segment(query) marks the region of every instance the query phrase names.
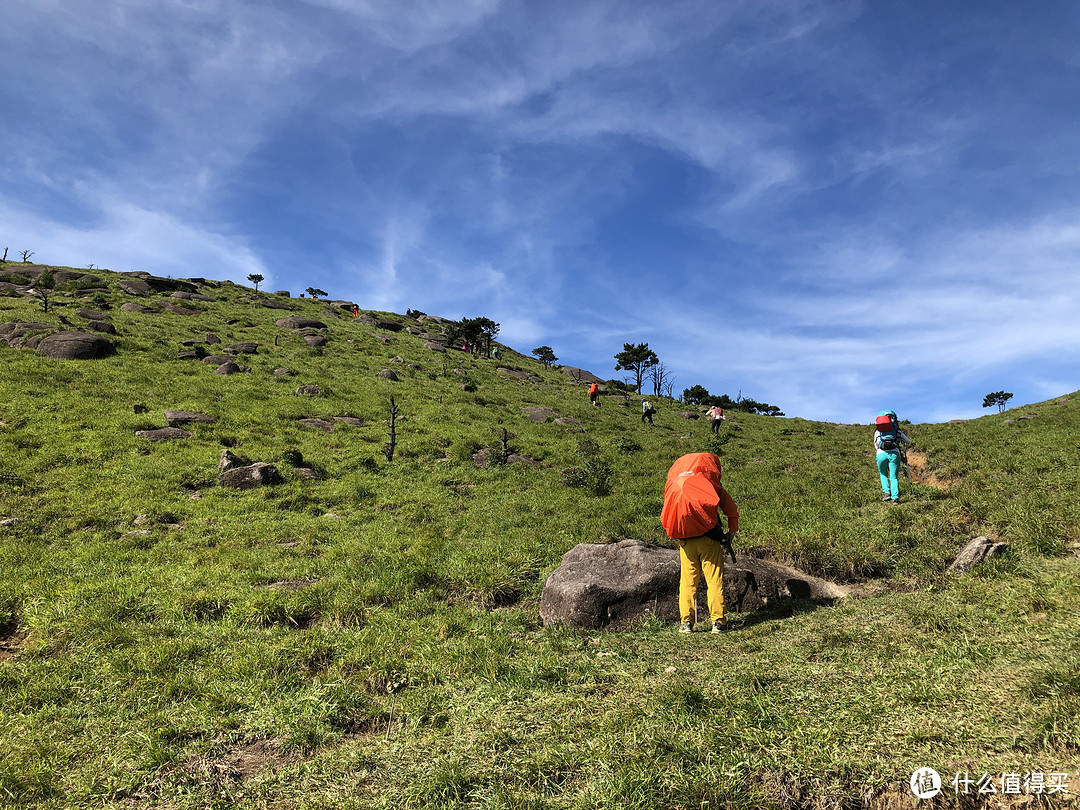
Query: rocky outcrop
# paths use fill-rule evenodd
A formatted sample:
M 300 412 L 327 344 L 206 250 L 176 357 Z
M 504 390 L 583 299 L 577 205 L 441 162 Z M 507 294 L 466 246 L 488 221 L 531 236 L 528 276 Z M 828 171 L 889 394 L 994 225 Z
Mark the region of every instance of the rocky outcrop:
M 111 342 L 100 336 L 77 332 L 60 332 L 43 337 L 36 347 L 37 351 L 44 356 L 57 359 L 97 359 L 110 356 L 115 352 L 115 348 Z
M 610 544 L 580 544 L 565 554 L 561 565 L 546 580 L 541 596 L 540 615 L 545 625 L 561 622 L 584 627 L 621 627 L 645 614 L 653 614 L 674 624 L 679 621 L 678 597 L 680 566 L 679 551 L 648 545 L 634 539 Z M 778 564 L 739 554 L 737 564 L 725 563 L 724 594 L 728 610 L 738 612 L 752 611 L 785 599 L 803 599 L 829 601 L 845 597 L 848 593 L 843 587 Z M 708 616 L 703 582 L 697 595 L 698 616 Z
M 583 369 L 569 366 L 561 366 L 560 371 L 576 381 L 586 383 L 604 383 L 603 379 L 592 373 Z

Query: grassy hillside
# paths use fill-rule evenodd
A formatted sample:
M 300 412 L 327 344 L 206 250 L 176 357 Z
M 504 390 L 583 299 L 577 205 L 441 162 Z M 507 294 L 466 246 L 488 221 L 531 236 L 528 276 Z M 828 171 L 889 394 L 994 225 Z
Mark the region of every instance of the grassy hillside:
M 104 284 L 60 283 L 48 307 L 15 291 L 0 292 L 0 321 L 86 326 L 78 308 L 104 309 L 115 327 L 115 355 L 91 361 L 56 360 L 0 344 L 0 807 L 465 807 L 469 808 L 855 807 L 903 796 L 911 771 L 928 764 L 945 773 L 1067 772 L 1080 793 L 1080 518 L 1077 443 L 1080 396 L 1065 397 L 964 423 L 905 427 L 916 442 L 919 479 L 898 508 L 880 503 L 869 428 L 739 414 L 714 438 L 703 420 L 685 420 L 677 403 L 662 402 L 654 428 L 641 426 L 636 402 L 608 398 L 598 410 L 570 377 L 506 348 L 500 361 L 426 348 L 439 323 L 368 311 L 420 333 L 369 326 L 326 302 L 278 297 L 225 282 L 199 284 L 208 301 L 172 300 L 194 314 L 126 312 L 126 301 L 161 308 L 168 294 L 137 298 L 118 289 L 119 273 L 92 271 Z M 677 455 L 703 450 L 721 453 L 727 485 L 741 508 L 741 547 L 856 586 L 866 597 L 737 617 L 731 634 L 681 636 L 653 619 L 620 633 L 540 628 L 537 609 L 544 578 L 574 544 L 632 538 L 667 544 L 658 520 L 664 472 Z M 218 486 L 217 463 L 224 449 L 279 467 L 284 483 L 244 492 Z M 961 577 L 944 573 L 956 550 L 979 533 L 1010 542 L 1012 551 Z M 185 426 L 191 438 L 153 443 L 135 432 L 165 426 L 165 410 L 202 411 L 216 421 Z M 250 372 L 225 376 L 182 350 L 211 355 L 240 340 L 259 344 L 238 359 Z M 323 320 L 328 343 L 316 348 L 274 322 L 291 314 Z M 391 397 L 398 408 L 395 459 L 385 460 Z M 499 464 L 503 443 L 524 462 Z M 331 421 L 330 433 L 304 423 L 308 417 Z

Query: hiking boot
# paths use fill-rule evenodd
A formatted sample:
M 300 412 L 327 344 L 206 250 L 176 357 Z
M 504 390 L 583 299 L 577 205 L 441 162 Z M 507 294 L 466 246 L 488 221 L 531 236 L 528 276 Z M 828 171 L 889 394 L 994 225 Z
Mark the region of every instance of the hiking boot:
M 719 633 L 726 632 L 727 628 L 727 623 L 713 622 L 711 629 L 711 633 L 717 634 Z
M 900 502 L 898 498 L 893 498 L 895 499 L 891 499 L 891 504 L 894 505 L 899 505 Z
M 892 500 L 891 495 L 889 494 L 885 494 L 882 498 L 882 502 L 888 502 Z
M 683 623 L 679 629 L 679 633 L 692 633 L 692 627 L 690 623 Z

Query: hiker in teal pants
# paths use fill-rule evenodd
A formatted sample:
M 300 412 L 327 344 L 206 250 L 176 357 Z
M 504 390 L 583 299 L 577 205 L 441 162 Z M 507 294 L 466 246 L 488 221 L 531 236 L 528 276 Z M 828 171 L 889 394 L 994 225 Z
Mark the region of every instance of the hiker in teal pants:
M 889 416 L 888 424 L 879 424 L 874 436 L 874 444 L 876 452 L 876 462 L 879 473 L 883 496 L 882 500 L 895 504 L 899 503 L 899 474 L 901 462 L 901 444 L 910 444 L 910 440 L 900 429 L 895 412 L 885 411 L 879 417 Z

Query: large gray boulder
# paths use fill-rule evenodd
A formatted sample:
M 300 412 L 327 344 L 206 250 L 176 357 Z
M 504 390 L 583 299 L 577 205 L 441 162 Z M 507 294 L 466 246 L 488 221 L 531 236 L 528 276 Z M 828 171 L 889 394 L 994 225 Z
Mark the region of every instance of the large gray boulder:
M 219 462 L 219 485 L 226 487 L 243 490 L 281 483 L 282 479 L 278 470 L 274 465 L 263 462 L 250 463 L 227 450 L 223 450 Z
M 97 359 L 112 355 L 115 349 L 112 343 L 99 335 L 94 335 L 78 332 L 59 332 L 45 337 L 36 346 L 37 351 L 44 356 L 59 359 Z
M 151 286 L 141 279 L 135 278 L 125 278 L 117 281 L 117 287 L 126 294 L 142 297 L 146 297 L 150 295 L 152 291 Z
M 680 566 L 678 550 L 652 546 L 633 539 L 610 544 L 580 544 L 566 553 L 560 566 L 546 580 L 541 596 L 540 615 L 545 625 L 562 622 L 576 626 L 620 628 L 645 614 L 653 614 L 668 622 L 677 623 L 679 619 L 678 597 Z M 785 566 L 741 554 L 735 565 L 725 560 L 724 593 L 727 610 L 734 612 L 752 611 L 785 599 L 834 600 L 847 596 L 846 588 Z M 698 616 L 707 616 L 706 590 L 703 581 L 697 594 Z

